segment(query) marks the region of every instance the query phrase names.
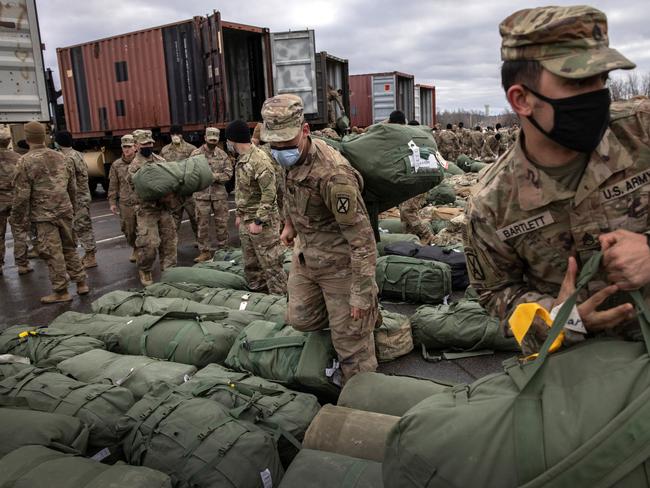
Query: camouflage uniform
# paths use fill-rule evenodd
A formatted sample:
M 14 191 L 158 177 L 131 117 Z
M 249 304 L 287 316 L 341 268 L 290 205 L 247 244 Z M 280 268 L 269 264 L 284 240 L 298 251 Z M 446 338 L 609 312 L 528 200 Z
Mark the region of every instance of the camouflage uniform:
M 421 219 L 419 212 L 426 204 L 426 193 L 424 193 L 408 200 L 399 205 L 400 219 L 405 227 L 405 232 L 408 233 L 417 235 L 420 239 L 421 243 L 425 245 L 430 243 L 434 237 L 428 224 Z
M 74 225 L 74 231 L 86 254 L 96 254 L 96 243 L 91 221 L 90 210 L 91 196 L 89 188 L 88 168 L 81 153 L 71 148 L 62 147 L 61 151 L 74 165 L 74 171 L 76 183 L 76 190 L 77 200 L 75 208 Z
M 470 152 L 468 155 L 473 158 L 480 158 L 481 156 L 482 149 L 484 145 L 485 139 L 483 132 L 477 130 L 473 130 L 469 132 L 470 148 Z
M 484 162 L 493 162 L 497 160 L 500 155 L 501 147 L 500 143 L 500 139 L 497 139 L 497 133 L 491 133 L 487 138 L 481 152 L 481 160 Z M 501 135 L 498 136 L 501 138 Z
M 35 224 L 37 231 L 38 250 L 41 258 L 47 262 L 51 284 L 55 293 L 62 294 L 67 293 L 68 277 L 77 283 L 85 283 L 86 275 L 76 250 L 76 243 L 73 228 L 74 203 L 76 199 L 76 184 L 71 162 L 61 153 L 48 149 L 42 144 L 31 144 L 29 152 L 20 158 L 16 174 L 12 215 L 16 222 L 30 222 Z
M 2 272 L 2 266 L 4 265 L 5 249 L 5 236 L 8 222 L 11 226 L 11 230 L 14 241 L 14 257 L 16 266 L 26 270 L 29 266 L 29 262 L 27 256 L 27 230 L 29 227 L 29 222 L 16 222 L 11 216 L 14 180 L 18 162 L 20 155 L 8 149 L 0 148 L 0 275 Z
M 206 189 L 194 194 L 198 231 L 198 240 L 199 250 L 203 253 L 212 251 L 209 234 L 210 214 L 214 214 L 214 219 L 216 232 L 217 248 L 227 247 L 229 239 L 228 230 L 229 209 L 228 204 L 228 195 L 225 185 L 232 178 L 234 170 L 230 158 L 224 151 L 217 147 L 212 152 L 206 143 L 193 152 L 192 155 L 204 154 L 208 161 L 214 176 L 214 183 Z
M 177 196 L 174 202 L 172 213 L 176 226 L 177 232 L 179 232 L 184 212 L 187 213 L 194 236 L 198 236 L 198 230 L 194 200 L 192 196 L 183 197 Z M 197 148 L 193 145 L 181 139 L 181 143 L 177 144 L 171 143 L 163 147 L 159 155 L 168 162 L 173 162 L 180 161 L 189 157 Z
M 342 114 L 343 114 L 345 110 L 343 104 L 341 100 L 341 96 L 338 91 L 330 87 L 328 90 L 328 127 L 336 129 L 337 112 L 336 110 L 338 106 Z
M 464 154 L 471 157 L 472 149 L 472 142 L 471 131 L 464 127 L 458 127 L 456 133 L 458 137 L 460 144 L 460 154 Z
M 520 141 L 482 176 L 466 210 L 467 224 L 465 250 L 472 286 L 479 292 L 481 304 L 507 328 L 507 320 L 518 303 L 537 302 L 549 311 L 558 293 L 566 271 L 568 256 L 576 256 L 579 267 L 600 249 L 599 235 L 619 229 L 645 234 L 649 230 L 648 189 L 650 178 L 650 100 L 639 99 L 612 103 L 610 125 L 597 148 L 591 154 L 575 191 L 559 183 L 527 158 Z M 603 13 L 590 7 L 553 7 L 520 11 L 507 18 L 501 25 L 503 60 L 538 59 L 544 68 L 560 76 L 582 78 L 596 75 L 617 68 L 631 68 L 633 64 L 608 46 L 606 19 Z M 537 350 L 546 336 L 547 327 L 537 323 L 526 337 L 523 349 L 528 353 Z M 579 303 L 606 285 L 606 277 L 601 275 L 589 283 L 579 299 Z M 621 302 L 624 297 L 615 295 L 605 308 Z M 580 334 L 566 331 L 569 341 L 579 340 Z M 571 43 L 572 49 L 562 48 L 561 43 L 566 40 Z M 624 326 L 609 333 L 623 333 Z M 642 291 L 647 298 L 649 286 Z
M 136 211 L 135 207 L 137 199 L 134 189 L 127 179 L 130 162 L 125 161 L 121 156 L 112 163 L 109 175 L 109 184 L 108 199 L 111 206 L 115 206 L 119 208 L 119 213 L 121 229 L 125 236 L 128 244 L 135 249 L 135 244 L 137 232 L 136 223 Z
M 135 192 L 133 182 L 133 176 L 143 165 L 164 161 L 161 157 L 153 153 L 146 159 L 139 151 L 133 160 L 128 166 L 127 180 L 133 191 L 135 202 L 137 228 L 136 247 L 138 269 L 145 273 L 151 273 L 157 252 L 159 256 L 161 270 L 176 266 L 177 258 L 177 238 L 175 224 L 167 204 L 161 200 L 149 201 L 143 201 Z M 150 131 L 146 131 L 137 138 L 138 144 L 143 144 L 147 141 L 153 141 Z
M 377 365 L 373 335 L 373 330 L 380 319 L 377 298 L 378 289 L 375 280 L 376 246 L 367 211 L 361 195 L 362 178 L 341 154 L 322 141 L 312 139 L 303 162 L 286 170 L 285 218 L 297 233 L 289 278 L 287 321 L 296 329 L 309 331 L 330 327 L 333 344 L 338 354 L 344 382 L 358 372 L 375 370 Z M 272 143 L 290 140 L 297 136 L 303 121 L 302 101 L 293 95 L 280 95 L 267 100 L 262 109 L 264 124 L 262 131 L 263 139 Z M 367 311 L 365 317 L 355 320 L 351 317 L 351 307 Z
M 452 130 L 447 129 L 439 131 L 438 140 L 439 140 L 438 147 L 439 151 L 445 160 L 455 162 L 457 158 L 461 153 L 461 145 L 457 135 Z
M 235 195 L 237 214 L 240 219 L 239 233 L 244 260 L 244 269 L 249 287 L 253 292 L 266 289 L 269 293 L 282 295 L 286 294 L 287 276 L 283 268 L 284 250 L 280 240 L 280 222 L 276 200 L 276 181 L 274 164 L 265 152 L 251 144 L 251 149 L 246 153 L 239 156 L 235 167 L 236 175 Z M 251 234 L 248 229 L 249 224 L 262 221 L 263 229 L 260 234 Z

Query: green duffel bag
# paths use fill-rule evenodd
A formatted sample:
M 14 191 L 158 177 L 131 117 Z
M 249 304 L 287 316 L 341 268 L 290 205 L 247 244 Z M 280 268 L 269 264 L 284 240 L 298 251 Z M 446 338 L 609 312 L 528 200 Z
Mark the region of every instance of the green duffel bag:
M 241 277 L 245 279 L 244 265 L 233 261 L 220 261 L 213 260 L 209 261 L 205 261 L 194 265 L 193 268 L 206 269 L 216 270 L 231 273 Z
M 476 173 L 480 172 L 484 167 L 489 164 L 481 162 L 480 161 L 474 160 L 463 154 L 457 158 L 456 162 L 457 166 L 467 173 L 471 172 Z
M 57 372 L 30 367 L 0 381 L 0 399 L 23 399 L 29 409 L 72 416 L 77 418 L 90 428 L 89 444 L 93 447 L 100 448 L 118 445 L 123 434 L 116 430 L 119 418 L 134 404 L 134 397 L 130 391 L 119 386 L 96 384 L 86 384 Z
M 247 373 L 233 371 L 216 364 L 211 364 L 201 370 L 186 383 L 178 387 L 178 391 L 186 391 L 195 396 L 212 399 L 230 410 L 232 415 L 239 419 L 257 424 L 261 428 L 273 433 L 286 433 L 278 441 L 279 454 L 284 465 L 288 465 L 299 449 L 299 444 L 311 422 L 320 409 L 317 398 L 310 394 L 291 391 L 281 385 Z
M 50 325 L 50 327 L 56 329 L 64 331 L 69 334 L 80 335 L 92 337 L 101 341 L 105 344 L 107 350 L 112 351 L 116 350 L 118 343 L 118 336 L 120 331 L 129 324 L 122 318 L 102 313 L 90 314 L 68 311 L 58 316 Z
M 427 193 L 426 199 L 429 204 L 442 205 L 454 204 L 456 201 L 456 192 L 452 187 L 445 183 L 441 183 L 441 184 L 430 190 Z
M 448 227 L 449 226 L 449 222 L 448 220 L 440 219 L 432 219 L 430 222 L 430 227 L 433 234 L 437 234 L 442 230 Z
M 168 476 L 163 473 L 147 468 L 130 466 L 120 462 L 113 465 L 103 464 L 97 461 L 59 452 L 40 446 L 25 446 L 9 454 L 0 460 L 0 487 L 31 488 L 148 488 L 172 488 L 171 481 Z
M 0 335 L 0 354 L 11 354 L 19 356 L 28 357 L 33 365 L 39 367 L 51 367 L 66 359 L 94 349 L 105 349 L 105 344 L 100 340 L 78 334 L 70 334 L 65 331 L 52 328 L 25 326 L 18 325 L 5 329 Z
M 451 275 L 451 269 L 449 265 L 440 262 L 401 256 L 390 255 L 377 258 L 376 267 L 376 280 L 381 297 L 417 303 L 434 304 L 442 303 L 452 292 Z
M 384 483 L 388 486 L 411 487 L 480 487 L 637 487 L 649 485 L 647 474 L 650 452 L 650 316 L 640 291 L 628 293 L 636 306 L 644 342 L 625 341 L 609 338 L 588 339 L 578 345 L 549 354 L 550 347 L 561 334 L 582 289 L 597 273 L 601 256 L 599 252 L 586 262 L 577 281 L 576 291 L 564 302 L 537 357 L 523 362 L 514 357 L 504 363 L 504 372 L 480 379 L 470 385 L 459 385 L 424 400 L 407 412 L 389 435 L 383 467 Z
M 417 235 L 411 234 L 392 234 L 380 233 L 380 241 L 376 242 L 377 252 L 380 257 L 385 255 L 384 247 L 388 245 L 399 242 L 410 242 L 420 244 L 420 240 Z
M 446 176 L 451 175 L 460 175 L 465 174 L 465 171 L 456 165 L 454 162 L 448 161 L 447 163 L 447 167 L 445 170 Z
M 382 324 L 374 330 L 375 350 L 378 362 L 387 362 L 410 353 L 413 349 L 413 341 L 410 321 L 408 317 L 399 313 L 391 312 L 381 309 L 382 320 Z
M 490 316 L 477 301 L 461 299 L 460 301 L 447 305 L 431 306 L 420 306 L 411 317 L 411 324 L 415 343 L 423 347 L 423 353 L 427 359 L 440 359 L 446 356 L 447 359 L 455 359 L 455 355 L 447 353 L 435 358 L 428 355 L 427 350 L 461 351 L 466 352 L 491 351 L 510 351 L 517 352 L 521 350 L 513 337 L 506 338 L 501 331 L 498 319 Z
M 180 363 L 193 365 L 200 368 L 212 363 L 223 363 L 235 340 L 243 328 L 223 322 L 216 322 L 203 319 L 200 315 L 181 312 L 169 312 L 160 316 L 144 315 L 131 318 L 131 325 L 122 329 L 119 335 L 119 343 L 117 353 L 138 355 Z
M 248 290 L 247 284 L 245 279 L 235 274 L 217 270 L 196 268 L 192 267 L 174 267 L 166 270 L 162 273 L 160 281 L 167 283 L 192 283 L 208 287 L 216 287 L 243 290 Z
M 353 488 L 383 488 L 381 463 L 329 452 L 303 449 L 294 460 L 285 474 L 278 488 L 319 488 L 330 487 Z
M 62 414 L 4 407 L 0 407 L 0 454 L 0 458 L 24 446 L 31 445 L 50 447 L 66 453 L 84 454 L 86 452 L 89 432 L 87 426 L 77 418 Z M 3 476 L 4 470 L 0 462 L 0 480 Z M 0 406 L 3 403 L 0 397 Z M 6 486 L 0 481 L 2 487 Z
M 204 288 L 202 285 L 187 283 L 169 283 L 160 282 L 147 286 L 143 289 L 143 293 L 148 296 L 163 298 L 183 298 L 196 301 L 195 293 Z
M 131 465 L 145 466 L 168 473 L 175 488 L 212 487 L 255 488 L 269 488 L 278 485 L 283 473 L 274 436 L 249 422 L 237 420 L 226 407 L 210 399 L 193 397 L 162 385 L 153 392 L 135 404 L 122 420 L 121 427 L 128 432 L 123 444 L 126 459 Z
M 189 379 L 198 370 L 194 366 L 155 359 L 142 356 L 122 355 L 102 350 L 96 349 L 68 359 L 58 364 L 59 371 L 85 383 L 99 383 L 121 386 L 130 390 L 136 400 L 142 397 L 154 386 L 162 382 L 174 385 L 180 385 Z
M 379 226 L 380 230 L 386 231 L 390 234 L 404 234 L 404 227 L 400 219 L 396 218 L 392 218 L 388 219 L 379 219 Z M 380 234 L 383 236 L 386 232 Z
M 290 326 L 266 321 L 254 321 L 241 332 L 226 359 L 226 366 L 239 371 L 244 371 L 269 380 L 278 382 L 295 389 L 325 396 L 338 396 L 339 388 L 330 380 L 338 371 L 337 357 L 332 344 L 329 330 L 312 332 L 301 332 Z
M 24 358 L 17 356 L 7 355 L 3 355 L 0 359 L 3 359 L 0 362 L 0 381 L 6 378 L 14 375 L 19 373 L 24 370 L 34 368 L 31 364 L 24 362 L 28 358 Z
M 222 249 L 214 252 L 213 261 L 225 261 L 234 262 L 237 264 L 243 264 L 243 253 L 241 249 Z
M 422 378 L 369 372 L 356 374 L 344 385 L 336 405 L 349 408 L 396 416 L 401 416 L 418 403 L 432 395 L 448 389 L 452 385 Z
M 189 196 L 210 186 L 214 180 L 213 174 L 205 155 L 196 155 L 177 162 L 156 162 L 143 165 L 133 176 L 133 183 L 135 191 L 140 198 L 146 201 L 157 200 L 171 193 L 183 196 Z
M 287 297 L 278 295 L 270 295 L 259 293 L 228 289 L 216 288 L 204 288 L 195 294 L 197 299 L 206 304 L 222 306 L 236 310 L 253 312 L 261 314 L 264 320 L 279 323 L 284 323 L 287 304 Z

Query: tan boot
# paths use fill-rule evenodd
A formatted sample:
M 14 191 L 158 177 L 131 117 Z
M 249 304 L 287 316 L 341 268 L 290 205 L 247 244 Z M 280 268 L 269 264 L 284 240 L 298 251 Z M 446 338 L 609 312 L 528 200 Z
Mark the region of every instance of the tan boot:
M 131 257 L 130 255 L 129 260 L 131 263 L 135 263 L 137 260 L 136 251 L 135 248 L 132 252 Z
M 202 251 L 199 256 L 197 256 L 194 260 L 194 262 L 199 263 L 211 260 L 212 259 L 212 255 L 211 253 L 207 251 Z
M 153 284 L 153 279 L 151 273 L 151 272 L 144 271 L 139 269 L 138 274 L 139 272 L 139 278 L 142 285 L 143 286 L 148 286 Z
M 95 252 L 86 252 L 82 260 L 82 264 L 85 269 L 87 269 L 97 267 L 97 264 Z
M 20 275 L 24 275 L 34 271 L 30 266 L 19 266 L 17 267 L 18 271 L 19 276 Z
M 77 294 L 80 295 L 84 295 L 89 293 L 89 287 L 86 281 L 79 281 L 81 282 L 77 282 Z
M 45 296 L 40 299 L 41 303 L 46 304 L 50 304 L 66 302 L 72 301 L 72 296 L 66 291 L 61 293 L 55 292 L 47 296 Z

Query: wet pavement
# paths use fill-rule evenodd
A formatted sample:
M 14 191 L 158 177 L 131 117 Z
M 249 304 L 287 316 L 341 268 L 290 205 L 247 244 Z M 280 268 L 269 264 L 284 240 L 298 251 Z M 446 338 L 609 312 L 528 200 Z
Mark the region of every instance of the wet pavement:
M 100 194 L 94 198 L 91 207 L 91 215 L 98 248 L 97 259 L 99 267 L 88 270 L 88 281 L 92 292 L 82 297 L 75 294 L 74 284 L 69 288 L 75 299 L 70 303 L 44 306 L 40 304 L 40 297 L 51 293 L 46 264 L 37 258 L 30 261 L 35 271 L 19 277 L 13 258 L 13 240 L 9 231 L 6 236 L 6 251 L 4 274 L 0 278 L 0 330 L 15 324 L 47 325 L 56 317 L 67 310 L 90 313 L 92 301 L 113 290 L 140 289 L 136 266 L 128 261 L 131 251 L 120 231 L 119 218 L 111 214 L 107 200 Z M 470 382 L 487 374 L 501 371 L 501 362 L 512 354 L 505 353 L 449 361 L 425 362 L 418 350 L 393 362 L 381 364 L 379 370 L 384 373 L 401 374 L 436 379 L 447 382 Z M 183 221 L 178 249 L 178 266 L 191 266 L 198 251 L 194 245 L 195 240 L 188 221 Z M 412 313 L 417 306 L 405 304 L 394 304 L 383 302 L 387 309 L 406 314 Z M 234 213 L 231 209 L 229 226 L 232 245 L 239 245 L 234 226 Z M 154 268 L 154 279 L 159 278 L 159 270 Z

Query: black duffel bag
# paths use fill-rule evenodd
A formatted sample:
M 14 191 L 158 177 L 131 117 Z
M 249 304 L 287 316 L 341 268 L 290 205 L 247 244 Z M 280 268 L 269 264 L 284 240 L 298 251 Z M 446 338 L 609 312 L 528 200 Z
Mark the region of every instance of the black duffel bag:
M 451 267 L 452 281 L 452 290 L 464 290 L 469 286 L 469 281 L 465 253 L 451 249 L 433 245 L 420 246 L 414 257 L 427 260 L 433 260 L 446 263 Z

